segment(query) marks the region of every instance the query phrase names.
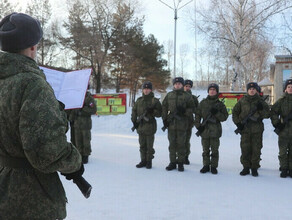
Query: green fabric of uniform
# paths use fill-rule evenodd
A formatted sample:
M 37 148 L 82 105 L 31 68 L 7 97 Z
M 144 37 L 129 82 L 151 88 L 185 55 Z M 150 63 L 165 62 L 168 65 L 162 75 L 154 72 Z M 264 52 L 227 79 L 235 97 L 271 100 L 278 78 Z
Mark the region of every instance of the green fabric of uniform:
M 146 135 L 146 136 L 155 134 L 157 130 L 157 125 L 155 117 L 161 117 L 161 113 L 162 109 L 161 104 L 158 99 L 154 97 L 154 93 L 150 91 L 150 94 L 146 95 L 143 94 L 141 98 L 140 96 L 136 101 L 132 110 L 131 118 L 132 122 L 136 122 L 139 116 L 143 115 L 143 113 L 145 113 L 147 107 L 154 107 L 154 112 L 151 114 L 147 113 L 145 116 L 149 119 L 149 121 L 141 120 L 137 129 L 137 133 L 140 135 Z
M 186 131 L 180 130 L 168 130 L 169 149 L 169 156 L 170 162 L 174 163 L 178 162 L 179 163 L 183 163 L 185 159 L 186 152 L 185 143 L 186 135 Z
M 154 94 L 155 93 L 151 92 L 147 95 L 142 94 L 142 97 L 139 97 L 135 103 L 133 108 L 132 109 L 131 119 L 134 124 L 135 121 L 136 123 L 139 116 L 143 115 L 148 107 L 153 107 L 154 110 L 153 113 L 148 113 L 145 115 L 149 120 L 148 122 L 142 119 L 139 124 L 138 129 L 137 127 L 137 132 L 139 135 L 140 153 L 141 160 L 145 160 L 149 161 L 153 159 L 155 151 L 153 146 L 154 142 L 154 134 L 156 133 L 157 129 L 157 123 L 155 117 L 161 117 L 161 115 L 162 107 L 160 102 L 156 97 L 155 99 Z
M 219 138 L 202 138 L 201 140 L 203 151 L 202 155 L 203 159 L 203 164 L 204 166 L 208 166 L 210 165 L 215 168 L 219 167 L 218 166 L 219 156 L 219 150 L 220 142 Z M 211 154 L 209 153 L 212 152 Z
M 34 60 L 25 56 L 17 54 L 0 52 L 0 155 L 16 158 L 25 159 L 30 163 L 33 168 L 14 168 L 7 166 L 0 166 L 0 219 L 10 220 L 19 219 L 64 219 L 66 216 L 66 209 L 65 205 L 67 200 L 65 194 L 62 184 L 56 171 L 64 173 L 71 173 L 78 170 L 81 165 L 81 157 L 77 149 L 71 144 L 67 142 L 66 132 L 67 128 L 67 123 L 66 113 L 60 109 L 59 104 L 55 97 L 54 92 L 50 85 L 45 81 L 45 76 Z
M 243 166 L 243 167 L 254 168 L 256 169 L 260 167 L 260 163 L 261 157 L 260 159 L 261 154 L 262 144 L 262 139 L 263 133 L 258 133 L 243 133 L 241 136 L 240 146 L 241 148 L 241 154 L 240 161 Z
M 194 102 L 191 95 L 182 89 L 178 90 L 174 90 L 168 93 L 164 99 L 162 105 L 162 120 L 166 120 L 170 123 L 169 124 L 168 130 L 177 130 L 186 131 L 188 123 L 189 118 L 191 117 L 193 113 L 193 109 L 195 108 Z M 180 106 L 184 107 L 186 111 L 183 115 L 179 115 L 179 117 L 176 117 L 172 118 L 172 114 L 176 112 L 176 107 Z
M 278 160 L 279 158 L 280 167 L 283 169 L 287 169 L 292 170 L 292 139 L 291 137 L 287 137 L 279 136 L 278 141 L 279 151 Z
M 140 153 L 141 161 L 151 161 L 154 157 L 154 155 L 155 151 L 153 147 L 154 141 L 154 135 L 139 135 Z
M 235 105 L 233 109 L 232 115 L 232 119 L 235 124 L 239 123 L 249 114 L 251 110 L 256 108 L 257 104 L 260 103 L 263 105 L 263 110 L 256 111 L 256 112 L 253 116 L 253 118 L 257 121 L 254 121 L 250 120 L 244 128 L 242 132 L 243 133 L 260 133 L 264 131 L 264 123 L 263 125 L 262 119 L 271 117 L 270 116 L 270 110 L 268 104 L 257 94 L 253 95 L 255 96 L 246 95 L 241 98 Z
M 86 94 L 83 106 L 81 109 L 76 109 L 72 110 L 72 111 L 69 118 L 70 121 L 73 121 L 74 131 L 73 129 L 73 134 L 75 139 L 75 143 L 77 148 L 83 157 L 84 156 L 88 156 L 90 155 L 92 150 L 91 147 L 91 134 L 92 122 L 91 115 L 95 114 L 97 109 L 95 101 L 90 92 L 86 92 Z
M 169 123 L 168 131 L 170 162 L 174 162 L 178 161 L 179 163 L 183 163 L 186 155 L 186 146 L 185 148 L 186 140 L 186 135 L 187 129 L 189 125 L 189 121 L 190 117 L 192 117 L 195 106 L 194 101 L 191 94 L 180 89 L 181 90 L 174 90 L 168 93 L 164 99 L 162 105 L 162 119 L 168 121 Z M 171 117 L 175 113 L 178 106 L 182 106 L 185 108 L 185 112 L 183 115 L 179 115 L 179 117 Z
M 241 162 L 244 167 L 250 167 L 256 169 L 260 167 L 260 159 L 262 144 L 262 137 L 264 129 L 264 125 L 262 121 L 265 118 L 269 118 L 270 114 L 270 110 L 268 104 L 257 94 L 251 96 L 247 94 L 239 100 L 233 108 L 232 117 L 234 124 L 241 123 L 244 118 L 249 114 L 251 110 L 255 109 L 259 102 L 263 105 L 263 110 L 258 110 L 253 116 L 255 120 L 249 120 L 242 131 L 240 144 L 242 153 L 240 159 Z
M 201 135 L 202 138 L 210 138 L 210 137 L 214 138 L 218 138 L 222 136 L 222 127 L 220 122 L 222 122 L 226 121 L 228 117 L 228 113 L 226 108 L 224 104 L 218 99 L 218 95 L 212 96 L 208 96 L 200 102 L 195 115 L 195 121 L 194 123 L 197 128 L 201 125 L 202 121 L 206 120 L 206 119 L 210 113 L 211 108 L 217 106 L 215 107 L 219 110 L 218 111 L 214 116 L 212 116 L 215 123 L 207 122 L 205 126 L 205 128 Z
M 88 156 L 90 155 L 92 151 L 91 146 L 91 131 L 86 129 L 87 130 L 83 130 L 81 129 L 75 128 L 74 132 L 76 148 L 77 148 L 82 156 Z
M 186 139 L 185 143 L 186 151 L 186 156 L 189 156 L 191 152 L 190 149 L 191 146 L 190 141 L 192 134 L 192 129 L 194 125 L 194 118 L 193 114 L 190 117 L 189 121 L 188 119 L 188 127 L 186 133 Z M 196 111 L 197 106 L 198 108 L 198 100 L 196 96 L 192 95 L 192 97 L 194 101 L 194 106 L 193 113 L 195 113 Z M 191 90 L 186 92 L 188 92 L 188 93 L 192 94 Z
M 228 117 L 228 113 L 226 108 L 224 104 L 218 99 L 218 94 L 214 96 L 208 96 L 200 102 L 198 107 L 196 111 L 195 119 L 194 123 L 197 128 L 200 127 L 202 122 L 209 116 L 211 108 L 215 108 L 219 111 L 214 115 L 212 116 L 214 123 L 208 121 L 205 125 L 205 129 L 201 134 L 202 140 L 201 140 L 203 151 L 202 155 L 203 159 L 203 165 L 206 166 L 210 165 L 215 168 L 219 167 L 218 166 L 219 156 L 219 147 L 220 143 L 219 139 L 222 135 L 222 129 L 221 122 L 226 121 Z M 210 153 L 211 150 L 211 155 Z
M 286 169 L 292 169 L 292 139 L 292 120 L 289 120 L 287 124 L 285 126 L 282 131 L 280 131 L 278 138 L 279 154 L 278 156 L 280 164 L 280 167 Z M 284 118 L 286 118 L 292 110 L 292 94 L 285 93 L 272 107 L 271 110 L 271 119 L 273 126 L 276 126 L 278 123 L 283 122 Z

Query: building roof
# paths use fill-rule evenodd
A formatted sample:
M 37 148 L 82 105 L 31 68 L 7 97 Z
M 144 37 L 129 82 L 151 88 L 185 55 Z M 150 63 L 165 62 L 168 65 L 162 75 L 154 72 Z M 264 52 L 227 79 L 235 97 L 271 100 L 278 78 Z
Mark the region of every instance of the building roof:
M 268 77 L 266 77 L 257 84 L 260 86 L 273 86 L 274 85 L 270 80 Z

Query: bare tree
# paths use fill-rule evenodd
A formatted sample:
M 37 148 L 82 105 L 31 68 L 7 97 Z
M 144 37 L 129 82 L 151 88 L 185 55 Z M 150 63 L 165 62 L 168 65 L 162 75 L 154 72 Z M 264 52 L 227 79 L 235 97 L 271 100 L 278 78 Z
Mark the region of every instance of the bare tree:
M 289 10 L 288 13 L 285 14 L 284 12 L 282 15 L 283 23 L 282 27 L 284 30 L 284 31 L 283 37 L 281 41 L 281 45 L 292 57 L 292 44 L 291 40 L 292 36 L 292 10 Z
M 185 72 L 185 67 L 187 67 L 189 60 L 187 59 L 188 53 L 189 55 L 190 48 L 188 44 L 182 44 L 181 46 L 180 44 L 179 53 L 180 69 L 180 73 L 183 78 L 185 73 L 184 70 Z
M 244 74 L 250 71 L 247 67 L 247 63 L 245 63 L 244 58 L 250 54 L 255 50 L 255 42 L 261 42 L 265 41 L 265 23 L 273 16 L 280 13 L 285 10 L 292 7 L 292 2 L 287 0 L 233 0 L 235 1 L 227 0 L 210 0 L 210 6 L 208 10 L 200 10 L 198 13 L 200 16 L 201 21 L 197 23 L 197 26 L 205 36 L 212 40 L 217 42 L 226 52 L 226 57 L 232 60 L 234 72 L 233 80 L 231 90 L 234 90 L 235 84 L 238 80 L 240 90 L 245 82 L 244 81 Z
M 171 71 L 171 67 L 172 63 L 173 52 L 174 44 L 172 40 L 169 40 L 165 43 L 164 44 L 165 52 L 167 56 L 168 66 L 168 71 Z
M 93 75 L 97 92 L 100 92 L 103 73 L 107 63 L 107 59 L 112 45 L 111 41 L 117 33 L 121 26 L 130 25 L 133 20 L 133 13 L 135 13 L 135 8 L 137 4 L 131 3 L 135 0 L 79 0 L 69 1 L 69 17 L 68 22 L 64 22 L 64 26 L 68 32 L 68 36 L 60 37 L 63 45 L 67 48 L 74 51 L 76 54 L 75 60 L 81 64 L 85 61 L 85 65 L 92 67 L 92 75 Z M 124 10 L 126 7 L 128 10 Z
M 14 11 L 14 6 L 7 0 L 1 0 L 0 3 L 0 19 L 1 19 L 10 14 Z
M 40 21 L 41 26 L 43 30 L 43 37 L 39 43 L 38 47 L 38 51 L 39 63 L 42 65 L 52 65 L 54 61 L 54 59 L 58 53 L 57 50 L 57 45 L 55 37 L 53 33 L 53 24 L 51 21 L 52 12 L 52 8 L 49 0 L 32 0 L 28 5 L 26 11 L 26 13 L 36 18 Z

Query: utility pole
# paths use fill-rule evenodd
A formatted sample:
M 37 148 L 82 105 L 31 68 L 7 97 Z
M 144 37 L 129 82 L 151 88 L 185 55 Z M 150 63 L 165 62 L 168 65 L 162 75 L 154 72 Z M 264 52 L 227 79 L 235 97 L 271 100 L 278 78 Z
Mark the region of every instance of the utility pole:
M 177 14 L 178 10 L 182 8 L 192 2 L 193 0 L 188 1 L 188 2 L 183 5 L 179 7 L 179 6 L 182 1 L 183 0 L 178 0 L 177 4 L 175 0 L 173 0 L 173 2 L 174 6 L 172 7 L 166 3 L 161 0 L 157 0 L 159 1 L 174 11 L 174 18 L 175 22 L 174 29 L 174 71 L 173 69 L 174 73 L 174 77 L 176 77 L 176 38 L 177 22 L 178 17 Z

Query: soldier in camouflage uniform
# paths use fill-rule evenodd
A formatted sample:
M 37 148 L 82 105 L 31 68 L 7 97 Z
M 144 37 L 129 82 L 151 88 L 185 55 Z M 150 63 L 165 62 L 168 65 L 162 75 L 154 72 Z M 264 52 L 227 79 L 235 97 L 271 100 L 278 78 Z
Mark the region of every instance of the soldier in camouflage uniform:
M 195 120 L 195 125 L 198 130 L 201 134 L 200 134 L 202 138 L 201 141 L 203 149 L 202 158 L 203 156 L 203 168 L 199 171 L 202 173 L 206 173 L 210 171 L 210 165 L 212 174 L 217 174 L 218 172 L 217 170 L 219 158 L 219 149 L 220 141 L 219 139 L 222 135 L 222 129 L 221 122 L 226 121 L 228 117 L 228 113 L 226 108 L 224 104 L 218 99 L 219 94 L 219 87 L 216 83 L 211 83 L 208 87 L 208 94 L 207 98 L 203 99 L 200 103 L 196 111 Z M 206 123 L 203 125 L 201 124 Z
M 35 60 L 37 52 L 37 44 L 42 36 L 42 30 L 39 21 L 25 14 L 14 13 L 5 17 L 0 23 L 0 40 L 1 50 L 6 52 L 0 52 L 0 178 L 0 219 L 6 220 L 37 219 L 47 220 L 62 219 L 66 217 L 66 206 L 67 201 L 63 187 L 58 175 L 57 171 L 63 172 L 69 180 L 83 174 L 84 169 L 81 162 L 81 157 L 78 151 L 72 144 L 67 142 L 66 132 L 68 127 L 66 114 L 57 101 L 52 88 L 47 82 L 44 74 L 39 68 Z
M 190 163 L 189 158 L 190 152 L 191 154 L 190 148 L 191 146 L 190 141 L 192 133 L 192 129 L 194 125 L 194 118 L 192 113 L 188 121 L 188 125 L 186 135 L 186 140 L 185 144 L 186 150 L 186 154 L 184 162 L 184 164 L 189 165 Z M 195 113 L 195 111 L 198 106 L 198 100 L 196 96 L 192 95 L 192 93 L 191 89 L 193 86 L 193 81 L 189 80 L 185 80 L 184 91 L 189 93 L 191 94 L 194 101 L 195 106 L 193 110 L 193 113 Z
M 75 142 L 77 148 L 82 156 L 82 162 L 85 164 L 89 163 L 88 162 L 89 155 L 91 154 L 91 134 L 92 122 L 91 115 L 97 114 L 96 113 L 97 109 L 96 104 L 94 99 L 89 91 L 87 91 L 85 97 L 84 103 L 82 108 L 80 109 L 75 109 L 70 113 L 69 120 L 73 125 Z
M 162 105 L 162 116 L 164 128 L 168 128 L 169 152 L 170 163 L 165 169 L 169 171 L 175 169 L 178 162 L 178 171 L 184 171 L 184 167 L 183 164 L 185 160 L 186 152 L 185 144 L 186 140 L 186 134 L 188 126 L 188 122 L 193 113 L 193 110 L 195 107 L 194 101 L 191 95 L 183 90 L 184 83 L 184 79 L 181 77 L 176 77 L 173 81 L 174 88 L 173 91 L 169 92 L 164 99 Z
M 240 144 L 241 148 L 241 156 L 240 160 L 243 166 L 243 170 L 239 174 L 243 176 L 250 174 L 250 168 L 254 177 L 258 176 L 258 169 L 260 166 L 260 158 L 262 146 L 262 138 L 264 129 L 264 125 L 262 121 L 265 118 L 269 118 L 270 112 L 268 104 L 259 96 L 257 92 L 258 86 L 256 82 L 251 82 L 247 84 L 247 94 L 239 100 L 236 104 L 233 109 L 232 116 L 233 122 L 235 123 L 241 134 L 241 140 Z M 256 112 L 248 119 L 246 124 L 242 124 L 242 122 L 251 112 Z
M 148 169 L 152 169 L 152 160 L 154 156 L 155 151 L 153 147 L 154 141 L 154 135 L 157 130 L 157 125 L 155 117 L 161 117 L 161 113 L 162 109 L 161 104 L 158 99 L 154 97 L 152 90 L 152 82 L 143 82 L 142 89 L 143 93 L 142 97 L 138 98 L 133 108 L 132 107 L 132 112 L 131 119 L 133 123 L 133 128 L 137 129 L 137 133 L 139 134 L 140 154 L 141 162 L 136 165 L 137 169 L 138 168 L 146 167 Z
M 281 170 L 280 177 L 285 178 L 289 175 L 292 177 L 292 79 L 286 80 L 284 89 L 285 93 L 283 97 L 282 97 L 272 106 L 271 111 L 271 120 L 276 132 L 277 132 L 278 136 L 279 156 L 278 156 L 280 164 Z

